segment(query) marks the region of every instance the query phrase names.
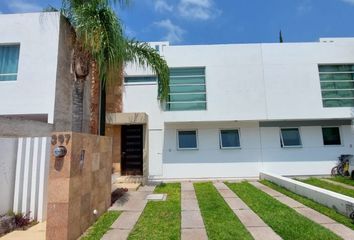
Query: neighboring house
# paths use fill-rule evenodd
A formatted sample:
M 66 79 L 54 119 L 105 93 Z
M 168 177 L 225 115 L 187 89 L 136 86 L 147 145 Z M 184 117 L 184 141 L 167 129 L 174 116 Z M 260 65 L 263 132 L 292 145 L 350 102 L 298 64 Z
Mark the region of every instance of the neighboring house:
M 24 14 L 0 14 L 0 132 L 0 136 L 49 136 L 51 131 L 66 131 L 71 130 L 72 116 L 72 91 L 73 79 L 71 71 L 72 45 L 73 32 L 66 20 L 57 13 L 28 13 Z M 87 81 L 85 89 L 85 131 L 88 132 L 89 112 L 90 81 Z
M 116 128 L 115 135 L 121 135 L 122 143 L 116 142 L 114 157 L 119 165 L 119 158 L 123 174 L 143 174 L 153 180 L 191 178 L 231 178 L 258 177 L 261 170 L 287 175 L 314 175 L 329 174 L 341 154 L 354 154 L 354 60 L 354 38 L 334 38 L 308 43 L 229 44 L 211 45 L 169 46 L 168 42 L 152 43 L 167 61 L 170 68 L 170 97 L 167 103 L 161 105 L 157 99 L 157 87 L 155 74 L 141 68 L 129 65 L 125 70 L 125 80 L 123 94 L 123 113 L 111 113 L 107 115 L 107 122 Z

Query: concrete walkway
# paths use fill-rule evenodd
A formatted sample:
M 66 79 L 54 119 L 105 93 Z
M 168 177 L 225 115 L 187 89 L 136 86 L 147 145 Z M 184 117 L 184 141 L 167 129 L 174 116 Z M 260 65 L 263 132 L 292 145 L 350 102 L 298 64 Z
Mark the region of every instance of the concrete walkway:
M 43 223 L 39 223 L 28 229 L 24 231 L 22 230 L 16 230 L 3 236 L 4 237 L 0 237 L 1 240 L 45 240 L 46 238 L 46 222 L 41 222 Z
M 182 209 L 181 216 L 181 240 L 206 240 L 208 239 L 204 224 L 199 207 L 197 199 L 195 193 L 193 185 L 191 182 L 181 182 L 181 211 Z
M 155 186 L 143 186 L 138 189 L 138 191 L 126 193 L 124 196 L 117 200 L 109 210 L 117 210 L 122 212 L 118 219 L 113 223 L 110 230 L 103 236 L 102 240 L 126 240 L 128 237 L 134 226 L 137 222 L 147 203 L 146 196 L 154 192 Z
M 354 186 L 352 186 L 342 183 L 334 181 L 333 181 L 329 179 L 320 178 L 320 180 L 324 181 L 328 183 L 343 187 L 351 190 L 354 190 Z
M 255 213 L 251 209 L 231 190 L 222 182 L 215 182 L 214 185 L 229 206 L 242 223 L 251 234 L 255 240 L 261 240 L 265 239 L 270 240 L 278 240 L 283 239 L 278 235 Z
M 339 223 L 328 217 L 306 206 L 297 201 L 296 201 L 289 197 L 262 184 L 258 182 L 251 182 L 252 185 L 266 193 L 289 207 L 292 208 L 300 214 L 330 230 L 345 240 L 354 240 L 354 231 L 344 225 Z

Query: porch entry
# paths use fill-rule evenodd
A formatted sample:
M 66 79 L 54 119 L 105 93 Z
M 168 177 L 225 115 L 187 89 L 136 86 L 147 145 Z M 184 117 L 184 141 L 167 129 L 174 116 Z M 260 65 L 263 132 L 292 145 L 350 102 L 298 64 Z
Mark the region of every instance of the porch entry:
M 143 125 L 123 125 L 121 132 L 121 175 L 143 175 Z

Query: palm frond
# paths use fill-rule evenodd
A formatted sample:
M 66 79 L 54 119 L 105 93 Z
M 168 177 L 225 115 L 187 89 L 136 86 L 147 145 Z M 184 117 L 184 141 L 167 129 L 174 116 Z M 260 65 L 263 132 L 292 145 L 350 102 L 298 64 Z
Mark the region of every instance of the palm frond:
M 144 67 L 151 67 L 153 71 L 157 74 L 158 80 L 158 95 L 161 100 L 167 100 L 169 92 L 169 69 L 167 64 L 165 60 L 160 56 L 158 52 L 147 43 L 133 40 L 129 40 L 127 41 L 125 61 L 127 62 L 131 62 Z

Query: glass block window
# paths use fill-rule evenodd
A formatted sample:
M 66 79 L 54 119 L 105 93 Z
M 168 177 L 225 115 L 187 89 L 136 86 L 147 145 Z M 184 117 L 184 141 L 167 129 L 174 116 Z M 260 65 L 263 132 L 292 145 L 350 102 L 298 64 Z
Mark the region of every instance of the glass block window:
M 177 132 L 178 138 L 178 149 L 196 149 L 198 148 L 197 143 L 197 131 L 195 130 L 181 130 Z
M 0 45 L 0 81 L 15 81 L 17 80 L 18 68 L 19 57 L 20 45 Z
M 124 78 L 124 82 L 129 84 L 130 83 L 156 83 L 157 81 L 157 77 L 155 76 L 127 76 Z
M 206 95 L 205 72 L 205 67 L 194 67 L 192 68 L 174 68 L 170 69 L 170 88 L 169 99 L 166 105 L 166 110 L 169 111 L 195 110 L 206 110 Z
M 280 135 L 281 147 L 298 147 L 302 145 L 301 140 L 300 133 L 298 128 L 282 128 L 280 132 L 282 133 Z
M 348 64 L 344 65 L 319 65 L 319 71 L 321 88 L 323 105 L 325 107 L 354 107 L 354 64 Z
M 339 127 L 322 127 L 323 143 L 325 145 L 341 145 L 341 143 L 340 132 Z
M 240 143 L 239 132 L 237 129 L 232 129 L 234 130 L 220 130 L 220 148 L 223 149 L 234 148 L 238 148 L 240 147 Z

